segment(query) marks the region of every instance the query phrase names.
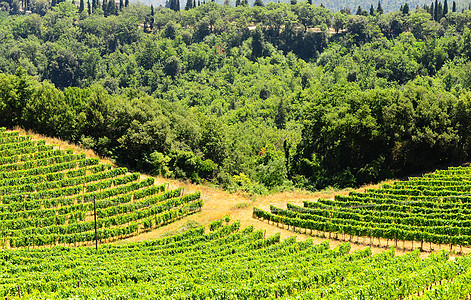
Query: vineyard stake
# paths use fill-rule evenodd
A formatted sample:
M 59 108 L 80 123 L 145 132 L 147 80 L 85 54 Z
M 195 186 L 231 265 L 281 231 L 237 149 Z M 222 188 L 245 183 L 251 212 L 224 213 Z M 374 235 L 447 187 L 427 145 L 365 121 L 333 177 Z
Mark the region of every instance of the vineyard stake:
M 18 292 L 19 299 L 20 298 L 22 298 L 21 291 L 21 289 L 19 285 L 17 286 Z
M 93 198 L 94 206 L 94 219 L 95 235 L 95 242 L 96 250 L 98 250 L 98 244 L 97 227 L 97 216 L 96 205 L 96 201 L 95 197 L 96 199 L 95 195 Z

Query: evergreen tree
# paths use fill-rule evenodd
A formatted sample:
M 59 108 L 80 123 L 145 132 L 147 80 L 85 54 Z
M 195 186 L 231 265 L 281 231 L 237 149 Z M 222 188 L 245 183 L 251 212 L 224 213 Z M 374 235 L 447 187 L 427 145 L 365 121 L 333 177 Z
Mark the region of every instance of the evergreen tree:
M 76 5 L 75 2 L 75 0 L 72 0 L 72 4 L 75 5 Z M 24 5 L 25 5 L 25 4 L 24 3 Z
M 309 5 L 312 5 L 312 0 L 309 0 L 307 1 Z
M 241 4 L 240 0 L 236 0 L 235 2 L 235 6 L 237 7 L 241 5 Z M 199 3 L 199 0 L 198 1 Z
M 198 0 L 198 4 L 197 2 L 198 8 L 201 4 L 200 0 Z M 239 3 L 240 3 L 241 2 L 239 2 Z M 239 0 L 238 0 L 238 1 L 239 1 Z
M 325 8 L 324 4 L 322 2 L 320 5 L 321 8 Z
M 196 0 L 193 0 L 193 8 L 196 8 Z
M 431 13 L 432 18 L 434 18 L 435 12 L 435 10 L 434 3 L 432 2 L 430 10 L 430 15 Z
M 282 98 L 279 103 L 278 108 L 277 114 L 275 117 L 275 124 L 278 129 L 284 129 L 286 124 L 286 109 Z
M 82 13 L 84 10 L 85 9 L 84 4 L 84 0 L 80 0 L 79 13 Z
M 443 9 L 441 1 L 440 3 L 439 1 L 437 9 L 437 13 L 438 19 L 437 17 L 437 22 L 441 21 L 440 20 L 443 16 Z
M 408 14 L 409 14 L 410 9 L 408 3 L 405 3 L 403 9 L 402 8 L 402 13 L 407 15 Z
M 248 5 L 248 0 L 243 0 L 243 4 L 244 6 L 248 6 L 249 4 Z
M 254 7 L 257 6 L 263 7 L 264 5 L 263 0 L 255 0 L 253 7 L 254 5 Z
M 87 3 L 88 15 L 91 15 L 91 10 L 92 12 L 91 7 L 90 0 L 87 0 Z
M 381 1 L 379 0 L 378 3 L 376 11 L 379 13 L 377 14 L 383 14 L 383 10 L 381 5 Z
M 192 8 L 192 0 L 187 0 L 185 8 L 185 10 L 188 10 Z
M 128 7 L 129 5 L 129 0 L 125 0 L 125 7 Z
M 370 15 L 373 16 L 374 16 L 375 12 L 373 5 L 374 4 L 371 4 L 370 9 Z
M 152 4 L 151 5 L 151 16 L 154 16 L 155 12 L 154 14 L 154 8 Z
M 97 5 L 96 0 L 92 0 L 92 8 L 94 11 L 97 7 Z
M 124 6 L 123 0 L 120 0 L 119 5 L 119 9 L 121 12 Z
M 456 12 L 457 11 L 456 8 L 456 3 L 457 2 L 453 1 L 452 8 L 452 12 Z
M 437 21 L 439 16 L 438 15 L 438 0 L 435 0 L 434 13 L 434 17 L 432 18 L 436 21 Z
M 363 13 L 363 11 L 360 5 L 359 5 L 356 12 L 356 15 L 362 15 Z
M 56 0 L 52 0 L 51 5 L 52 7 L 56 6 L 57 2 Z
M 105 17 L 109 15 L 108 8 L 108 0 L 103 0 L 102 8 L 104 12 L 104 15 Z M 109 0 L 112 1 L 114 0 Z
M 444 1 L 443 12 L 443 16 L 447 16 L 446 15 L 448 12 L 448 5 L 447 0 Z
M 290 0 L 291 5 L 296 5 L 297 4 L 297 0 Z M 262 3 L 263 3 L 263 2 L 262 1 Z

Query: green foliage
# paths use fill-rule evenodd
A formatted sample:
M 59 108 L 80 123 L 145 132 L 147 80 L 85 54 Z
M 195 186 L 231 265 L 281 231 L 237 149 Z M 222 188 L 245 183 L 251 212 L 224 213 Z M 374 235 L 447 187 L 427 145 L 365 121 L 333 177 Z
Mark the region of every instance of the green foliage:
M 88 15 L 69 2 L 54 3 L 51 9 L 40 0 L 30 3 L 35 14 L 1 17 L 0 72 L 0 125 L 9 127 L 20 126 L 85 145 L 130 167 L 165 176 L 217 181 L 227 188 L 262 191 L 297 186 L 313 189 L 328 186 L 351 186 L 427 169 L 435 164 L 460 163 L 470 158 L 466 119 L 456 107 L 467 107 L 471 53 L 470 11 L 448 13 L 437 22 L 431 17 L 436 13 L 427 6 L 384 14 L 381 1 L 369 14 L 362 9 L 358 15 L 349 15 L 347 9 L 334 13 L 328 9 L 307 3 L 268 3 L 264 6 L 251 7 L 240 1 L 237 8 L 210 2 L 178 12 L 167 8 L 151 8 L 137 4 L 127 5 L 118 11 L 112 0 L 101 8 L 92 0 L 92 14 Z M 259 154 L 261 147 L 273 147 L 273 156 L 265 160 Z M 242 173 L 249 179 L 249 183 L 237 177 Z

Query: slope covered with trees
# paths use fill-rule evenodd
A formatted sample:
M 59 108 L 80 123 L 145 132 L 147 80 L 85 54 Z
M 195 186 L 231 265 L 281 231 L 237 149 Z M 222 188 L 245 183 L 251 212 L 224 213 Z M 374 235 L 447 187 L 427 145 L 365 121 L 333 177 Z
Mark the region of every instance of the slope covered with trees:
M 359 9 L 354 15 L 336 12 L 304 2 L 232 7 L 211 2 L 181 11 L 130 4 L 110 13 L 99 0 L 95 9 L 80 11 L 80 3 L 61 2 L 44 11 L 34 10 L 32 15 L 0 15 L 0 71 L 0 123 L 9 128 L 19 126 L 78 143 L 131 168 L 178 178 L 189 178 L 194 181 L 211 180 L 229 189 L 240 189 L 255 193 L 262 193 L 272 189 L 299 187 L 317 189 L 329 186 L 354 186 L 395 176 L 400 176 L 446 164 L 458 164 L 469 160 L 471 151 L 470 130 L 471 11 L 457 9 L 453 3 L 437 2 L 417 9 L 405 5 L 398 11 L 386 14 L 375 5 L 372 10 Z

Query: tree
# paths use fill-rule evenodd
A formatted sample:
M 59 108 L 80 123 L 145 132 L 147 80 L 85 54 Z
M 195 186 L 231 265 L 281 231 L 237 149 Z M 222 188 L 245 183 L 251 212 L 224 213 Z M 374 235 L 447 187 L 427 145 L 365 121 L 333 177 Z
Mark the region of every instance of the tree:
M 452 8 L 452 12 L 456 12 L 456 3 L 457 2 L 453 1 Z
M 172 57 L 167 58 L 165 62 L 164 69 L 165 74 L 174 78 L 180 73 L 181 69 L 181 64 L 179 59 L 175 56 L 170 56 Z
M 122 11 L 124 7 L 124 5 L 123 0 L 120 0 L 119 5 L 119 10 Z
M 439 16 L 438 13 L 439 12 L 438 5 L 438 0 L 435 0 L 434 13 L 434 17 L 433 17 L 435 21 L 438 21 Z
M 312 5 L 312 0 L 309 0 L 307 1 L 309 5 Z
M 444 1 L 443 12 L 443 16 L 447 16 L 446 15 L 448 12 L 448 5 L 447 0 Z
M 84 0 L 80 0 L 79 11 L 79 13 L 82 13 L 83 12 L 85 8 L 84 7 Z
M 125 7 L 128 7 L 129 5 L 129 0 L 125 0 Z
M 406 15 L 409 14 L 409 9 L 410 11 L 408 3 L 405 3 L 403 9 L 402 8 L 402 13 Z
M 275 117 L 275 124 L 278 129 L 285 129 L 286 121 L 286 108 L 284 104 L 283 99 L 281 99 L 279 103 L 277 113 Z
M 373 5 L 374 4 L 371 4 L 370 9 L 370 15 L 373 16 L 374 16 L 375 12 Z
M 291 5 L 296 5 L 297 4 L 297 0 L 290 0 Z
M 260 26 L 257 26 L 255 30 L 252 31 L 252 44 L 251 42 L 252 50 L 252 57 L 255 59 L 262 56 L 264 52 L 265 46 L 264 40 L 264 36 Z
M 383 14 L 383 10 L 381 5 L 381 1 L 379 0 L 378 3 L 376 11 L 379 13 L 377 14 Z
M 259 7 L 263 7 L 264 5 L 263 0 L 255 0 L 254 5 L 254 7 L 259 6 Z
M 91 7 L 90 0 L 87 0 L 87 3 L 88 15 L 91 15 Z
M 185 10 L 188 10 L 192 8 L 193 1 L 191 0 L 187 0 L 185 8 Z

